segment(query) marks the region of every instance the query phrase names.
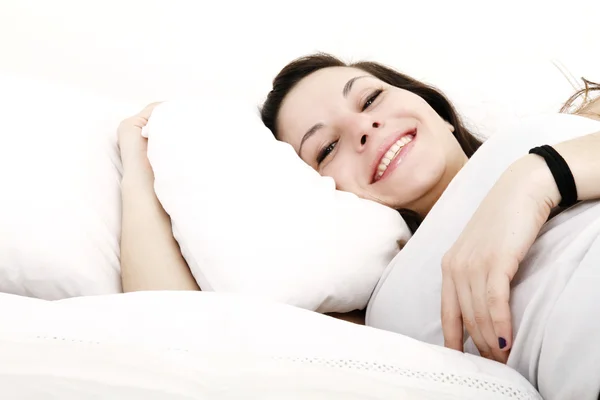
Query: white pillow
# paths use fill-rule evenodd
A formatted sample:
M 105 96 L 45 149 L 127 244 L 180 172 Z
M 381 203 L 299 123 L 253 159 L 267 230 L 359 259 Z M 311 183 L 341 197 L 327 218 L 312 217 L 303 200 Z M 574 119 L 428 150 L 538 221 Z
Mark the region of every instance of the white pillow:
M 457 399 L 542 399 L 528 383 L 512 369 L 491 361 L 423 343 L 400 335 L 353 324 L 294 307 L 230 294 L 191 292 L 139 292 L 134 294 L 84 297 L 52 302 L 0 294 L 0 307 L 3 311 L 0 334 L 0 389 L 4 398 L 37 398 L 43 395 L 67 400 L 95 398 L 128 399 L 222 399 L 245 398 L 268 399 Z
M 10 75 L 0 75 L 0 252 L 0 292 L 4 292 L 48 299 L 57 299 L 71 296 L 114 293 L 121 292 L 119 272 L 120 201 L 120 159 L 116 144 L 116 128 L 120 120 L 137 109 L 57 85 Z
M 155 173 L 155 191 L 164 208 L 171 215 L 174 235 L 191 270 L 203 290 L 249 293 L 320 312 L 344 312 L 364 308 L 384 269 L 398 251 L 397 240 L 409 238 L 409 230 L 400 215 L 394 210 L 345 192 L 336 191 L 332 178 L 322 177 L 298 158 L 290 145 L 277 141 L 262 123 L 255 105 L 238 103 L 233 95 L 215 92 L 206 92 L 202 98 L 162 104 L 155 109 L 145 132 L 149 138 L 149 158 Z

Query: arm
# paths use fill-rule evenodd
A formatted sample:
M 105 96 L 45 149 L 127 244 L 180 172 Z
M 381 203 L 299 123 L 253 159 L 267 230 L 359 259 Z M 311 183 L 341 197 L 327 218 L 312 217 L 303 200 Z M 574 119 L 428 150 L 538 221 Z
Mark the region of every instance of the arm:
M 600 198 L 600 132 L 598 132 L 553 145 L 554 149 L 564 158 L 572 172 L 577 187 L 578 199 L 582 201 Z M 514 167 L 521 173 L 527 173 L 532 184 L 539 188 L 538 192 L 542 199 L 548 203 L 552 208 L 557 206 L 561 200 L 555 181 L 545 162 L 541 157 L 534 155 L 527 155 L 516 162 Z
M 441 320 L 446 346 L 458 350 L 463 350 L 463 325 L 482 355 L 505 363 L 512 344 L 513 334 L 510 304 L 510 284 L 526 255 L 552 211 L 561 202 L 561 196 L 553 176 L 544 159 L 529 153 L 513 163 L 502 175 L 484 199 L 457 240 L 442 259 L 442 295 Z M 565 160 L 573 174 L 578 194 L 578 199 L 583 201 L 600 198 L 600 131 L 556 144 L 550 143 Z
M 154 175 L 146 154 L 146 139 L 141 136 L 141 128 L 146 123 L 153 106 L 124 121 L 119 128 L 119 145 L 123 164 L 122 195 L 121 269 L 123 292 L 146 290 L 200 290 L 186 263 L 172 234 L 170 219 L 158 200 L 154 191 Z
M 127 292 L 141 290 L 200 290 L 180 252 L 179 247 L 172 234 L 170 218 L 163 209 L 156 196 L 153 187 L 153 174 L 129 168 L 125 170 L 122 182 L 122 221 L 121 244 L 121 271 L 123 290 Z
M 600 174 L 599 168 L 600 164 L 600 132 L 585 136 L 558 144 L 553 146 L 562 156 L 570 167 L 574 177 L 578 193 L 578 200 L 588 200 L 600 198 L 600 182 L 599 178 Z M 600 97 L 595 98 L 578 111 L 577 114 L 588 118 L 600 121 Z M 554 205 L 557 204 L 555 198 L 550 202 Z M 541 168 L 538 164 L 537 168 Z
M 578 110 L 575 114 L 592 119 L 599 120 L 600 122 L 600 95 L 594 99 L 586 103 L 582 108 Z M 595 89 L 592 89 L 600 92 L 600 85 L 596 84 Z

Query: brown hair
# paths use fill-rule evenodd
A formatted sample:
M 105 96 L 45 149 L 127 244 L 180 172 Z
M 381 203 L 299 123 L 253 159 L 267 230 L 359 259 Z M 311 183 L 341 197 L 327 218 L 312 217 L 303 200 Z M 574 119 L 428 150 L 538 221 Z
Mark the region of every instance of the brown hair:
M 560 110 L 561 113 L 583 114 L 586 113 L 586 107 L 595 101 L 600 95 L 600 84 L 586 79 L 587 78 L 581 78 L 585 86 L 572 95 L 563 106 Z M 575 107 L 575 102 L 581 98 L 581 104 Z M 598 92 L 598 96 L 592 96 L 591 93 L 594 92 Z
M 260 110 L 262 121 L 278 139 L 277 121 L 282 103 L 286 96 L 302 79 L 319 70 L 331 67 L 351 67 L 359 69 L 390 85 L 407 90 L 421 97 L 446 121 L 454 126 L 454 135 L 467 157 L 471 157 L 483 142 L 469 131 L 464 125 L 454 107 L 442 92 L 436 88 L 414 79 L 391 68 L 375 62 L 364 61 L 353 63 L 346 63 L 330 54 L 322 53 L 318 53 L 299 58 L 286 65 L 273 80 L 272 88 Z M 398 210 L 405 220 L 411 231 L 415 232 L 422 220 L 416 212 L 405 209 Z

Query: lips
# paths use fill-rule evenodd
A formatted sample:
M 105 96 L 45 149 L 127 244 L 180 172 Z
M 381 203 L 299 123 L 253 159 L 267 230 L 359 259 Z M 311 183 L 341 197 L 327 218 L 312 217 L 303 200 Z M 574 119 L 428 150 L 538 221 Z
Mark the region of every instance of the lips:
M 393 163 L 402 152 L 402 151 L 414 138 L 417 132 L 416 128 L 412 128 L 395 135 L 390 135 L 383 143 L 378 150 L 376 157 L 372 166 L 373 170 L 371 182 L 372 184 L 385 177 L 388 167 L 395 167 L 397 163 Z

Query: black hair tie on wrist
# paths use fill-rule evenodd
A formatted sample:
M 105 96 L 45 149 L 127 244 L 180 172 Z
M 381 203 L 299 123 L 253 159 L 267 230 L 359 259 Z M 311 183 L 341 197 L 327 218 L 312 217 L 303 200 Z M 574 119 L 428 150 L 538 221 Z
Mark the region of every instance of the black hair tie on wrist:
M 560 207 L 569 207 L 577 203 L 578 197 L 575 181 L 571 171 L 568 165 L 562 156 L 552 147 L 548 145 L 543 145 L 543 146 L 532 148 L 529 152 L 529 154 L 535 154 L 543 157 L 553 176 L 561 196 Z

